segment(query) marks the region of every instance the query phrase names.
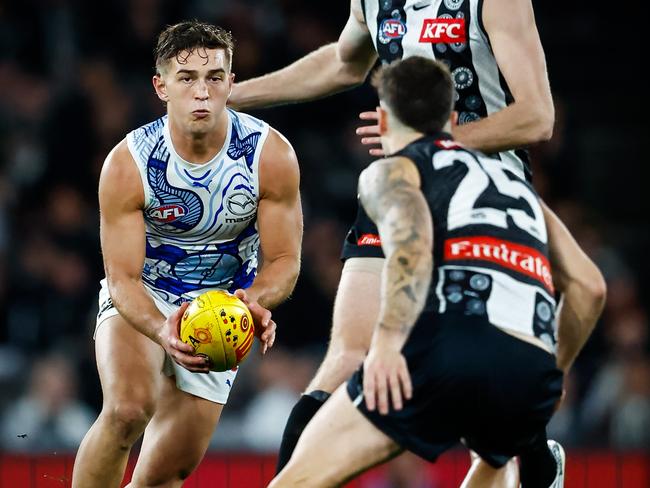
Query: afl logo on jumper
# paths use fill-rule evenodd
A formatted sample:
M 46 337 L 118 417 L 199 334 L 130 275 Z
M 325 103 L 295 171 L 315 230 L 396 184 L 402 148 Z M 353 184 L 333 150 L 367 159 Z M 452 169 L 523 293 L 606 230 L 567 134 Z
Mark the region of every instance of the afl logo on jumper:
M 400 20 L 395 18 L 386 19 L 382 22 L 378 33 L 379 41 L 384 44 L 388 44 L 390 41 L 399 39 L 403 37 L 406 33 L 407 29 L 405 23 Z
M 447 18 L 439 18 L 435 19 L 425 19 L 421 31 L 419 42 L 424 43 L 445 43 L 456 44 L 467 42 L 465 27 L 465 18 L 459 18 L 451 19 Z
M 187 214 L 188 210 L 186 206 L 178 204 L 168 204 L 153 209 L 148 212 L 149 216 L 153 219 L 159 222 L 163 223 L 167 223 L 175 221 L 180 218 Z

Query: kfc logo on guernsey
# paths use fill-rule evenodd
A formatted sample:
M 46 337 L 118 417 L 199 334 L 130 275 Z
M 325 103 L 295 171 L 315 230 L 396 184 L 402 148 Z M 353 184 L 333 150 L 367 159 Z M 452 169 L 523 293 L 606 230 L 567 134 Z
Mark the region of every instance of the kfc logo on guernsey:
M 164 205 L 153 209 L 148 212 L 149 216 L 153 219 L 159 222 L 163 223 L 167 223 L 172 222 L 182 217 L 187 214 L 188 210 L 184 205 L 174 204 L 170 204 L 168 205 Z
M 546 257 L 536 249 L 503 240 L 485 236 L 450 239 L 446 240 L 444 246 L 444 257 L 445 261 L 460 260 L 478 260 L 492 262 L 540 281 L 549 292 L 554 293 L 554 289 L 550 266 Z
M 359 237 L 357 241 L 357 245 L 362 246 L 372 246 L 381 247 L 381 240 L 379 236 L 374 234 L 364 234 Z
M 447 43 L 451 44 L 462 43 L 467 43 L 465 28 L 465 19 L 461 18 L 453 19 L 441 18 L 439 19 L 425 19 L 423 24 L 419 42 L 424 43 Z

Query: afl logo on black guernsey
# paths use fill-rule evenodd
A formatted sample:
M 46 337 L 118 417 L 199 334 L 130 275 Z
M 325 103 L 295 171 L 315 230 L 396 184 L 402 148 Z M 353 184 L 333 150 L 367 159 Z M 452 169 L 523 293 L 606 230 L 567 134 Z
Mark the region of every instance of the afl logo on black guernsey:
M 403 38 L 406 33 L 407 29 L 406 25 L 403 21 L 398 18 L 391 18 L 383 20 L 379 29 L 378 36 L 380 42 L 384 44 L 388 44 L 392 40 Z

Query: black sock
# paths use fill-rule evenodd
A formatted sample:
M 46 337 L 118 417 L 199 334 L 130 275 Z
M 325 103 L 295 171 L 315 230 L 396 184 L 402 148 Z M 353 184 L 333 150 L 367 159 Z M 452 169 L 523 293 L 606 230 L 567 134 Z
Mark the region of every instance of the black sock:
M 555 459 L 548 446 L 546 440 L 546 436 L 539 436 L 537 442 L 520 455 L 520 479 L 522 488 L 549 488 L 555 479 L 557 466 Z
M 278 456 L 277 471 L 278 474 L 289 461 L 300 436 L 306 426 L 319 409 L 329 397 L 329 393 L 320 390 L 316 390 L 302 396 L 292 410 L 285 427 Z

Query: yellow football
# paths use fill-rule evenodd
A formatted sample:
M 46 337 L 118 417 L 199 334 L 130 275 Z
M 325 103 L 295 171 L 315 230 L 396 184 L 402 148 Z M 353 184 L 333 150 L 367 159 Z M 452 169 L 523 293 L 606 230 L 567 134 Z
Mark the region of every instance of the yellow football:
M 183 315 L 180 326 L 180 336 L 181 340 L 193 346 L 195 350 L 195 354 L 207 357 L 210 361 L 210 369 L 217 372 L 230 370 L 236 367 L 244 360 L 251 348 L 254 338 L 254 324 L 247 306 L 236 296 L 225 291 L 208 291 L 195 298 L 190 304 Z

